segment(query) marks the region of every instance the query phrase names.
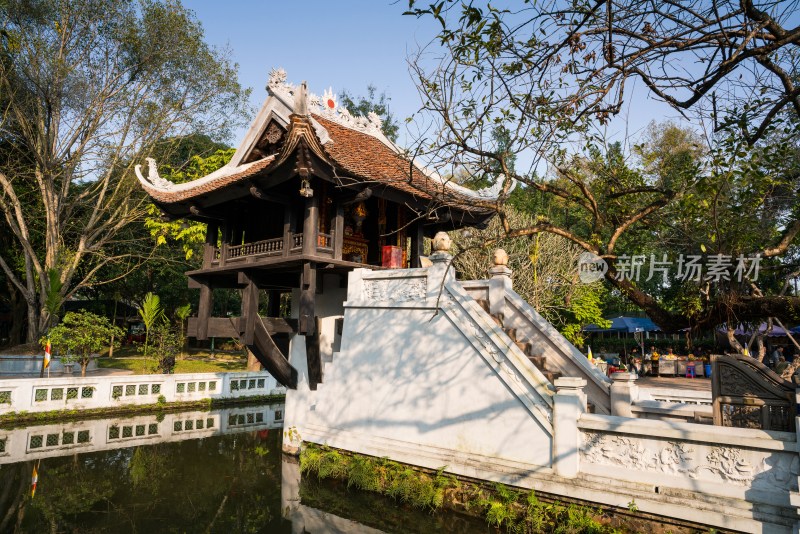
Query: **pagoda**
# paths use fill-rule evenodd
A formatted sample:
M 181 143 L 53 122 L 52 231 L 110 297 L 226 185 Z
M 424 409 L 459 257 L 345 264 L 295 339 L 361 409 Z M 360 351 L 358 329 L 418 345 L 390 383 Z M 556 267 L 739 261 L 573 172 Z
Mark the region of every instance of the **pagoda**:
M 188 335 L 202 341 L 211 337 L 238 337 L 265 368 L 287 387 L 297 387 L 298 374 L 288 361 L 292 347 L 303 335 L 311 390 L 322 380 L 322 359 L 335 349 L 346 292 L 347 273 L 356 268 L 419 268 L 425 239 L 439 231 L 484 224 L 492 216 L 491 204 L 497 200 L 501 184 L 479 191 L 468 190 L 418 165 L 382 134 L 380 118 L 372 112 L 366 117 L 354 116 L 338 103 L 330 89 L 321 97 L 308 93 L 305 83 L 297 86 L 288 83 L 282 68 L 270 72 L 266 100 L 229 163 L 208 175 L 187 183 L 175 184 L 159 176 L 155 162 L 150 158 L 147 177 L 137 165 L 136 174 L 143 188 L 168 219 L 190 219 L 207 225 L 202 267 L 187 273 L 190 286 L 201 291 L 197 315 L 190 320 Z M 212 289 L 234 288 L 242 291 L 242 308 L 240 317 L 212 317 Z M 292 319 L 279 318 L 280 294 L 292 292 Z M 258 315 L 260 291 L 269 292 L 267 316 Z

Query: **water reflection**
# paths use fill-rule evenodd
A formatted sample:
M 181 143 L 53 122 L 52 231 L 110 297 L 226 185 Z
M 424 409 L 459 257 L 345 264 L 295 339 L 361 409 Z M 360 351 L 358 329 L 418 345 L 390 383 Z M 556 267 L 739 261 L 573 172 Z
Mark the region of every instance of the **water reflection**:
M 69 532 L 80 533 L 169 532 L 282 533 L 485 532 L 485 525 L 467 520 L 409 510 L 381 497 L 349 491 L 342 484 L 301 479 L 297 459 L 281 455 L 283 404 L 271 404 L 228 409 L 93 420 L 0 431 L 0 532 Z M 35 468 L 38 474 L 34 492 L 32 476 Z

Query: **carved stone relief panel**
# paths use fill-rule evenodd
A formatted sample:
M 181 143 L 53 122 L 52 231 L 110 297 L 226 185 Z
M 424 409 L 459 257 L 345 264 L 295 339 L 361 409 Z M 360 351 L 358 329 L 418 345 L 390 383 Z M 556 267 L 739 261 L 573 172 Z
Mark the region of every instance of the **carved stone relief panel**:
M 800 457 L 794 453 L 778 451 L 763 451 L 733 447 L 717 443 L 698 443 L 650 439 L 603 432 L 588 431 L 582 433 L 581 460 L 587 463 L 614 466 L 618 468 L 688 477 L 692 479 L 713 482 L 723 482 L 740 486 L 779 491 L 797 491 L 797 476 L 800 471 Z
M 363 296 L 366 301 L 390 302 L 425 301 L 427 290 L 427 277 L 415 277 L 412 278 L 365 279 L 363 282 Z

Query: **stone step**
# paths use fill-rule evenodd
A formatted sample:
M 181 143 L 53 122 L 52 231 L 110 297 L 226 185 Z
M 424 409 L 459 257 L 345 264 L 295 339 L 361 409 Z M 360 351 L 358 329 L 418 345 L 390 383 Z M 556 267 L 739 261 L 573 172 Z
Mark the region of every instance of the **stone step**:
M 526 356 L 530 356 L 531 346 L 532 345 L 528 342 L 520 341 L 515 341 L 515 343 Z
M 496 324 L 502 328 L 503 326 L 503 318 L 502 314 L 494 314 L 496 315 L 491 315 L 492 318 Z
M 486 313 L 490 313 L 490 309 L 488 300 L 477 299 L 476 301 L 479 305 Z
M 552 383 L 557 379 L 564 375 L 560 372 L 543 371 L 543 373 L 548 380 Z
M 533 356 L 529 355 L 528 358 L 538 369 L 542 370 L 546 370 L 546 357 L 539 355 L 535 355 Z

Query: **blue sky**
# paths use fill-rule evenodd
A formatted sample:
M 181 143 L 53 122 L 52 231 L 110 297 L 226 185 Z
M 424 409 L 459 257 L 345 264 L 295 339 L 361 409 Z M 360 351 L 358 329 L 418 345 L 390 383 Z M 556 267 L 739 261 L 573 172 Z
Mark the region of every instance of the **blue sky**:
M 257 109 L 266 97 L 265 85 L 271 67 L 284 67 L 292 84 L 307 80 L 311 91 L 320 95 L 330 86 L 337 95 L 343 88 L 356 95 L 365 94 L 367 85 L 372 84 L 391 97 L 390 108 L 403 127 L 403 119 L 419 110 L 420 101 L 407 65 L 407 55 L 432 40 L 440 26 L 430 18 L 419 19 L 401 14 L 408 8 L 408 0 L 351 0 L 335 1 L 301 0 L 289 1 L 267 0 L 230 0 L 225 3 L 213 0 L 184 0 L 185 5 L 194 11 L 205 29 L 207 41 L 216 46 L 228 46 L 239 67 L 240 83 L 253 89 L 251 103 Z M 675 118 L 676 114 L 665 105 L 647 98 L 643 91 L 637 91 L 622 117 L 613 122 L 608 131 L 612 139 L 621 140 L 626 133 L 634 135 L 653 119 Z M 245 132 L 243 127 L 231 141 L 236 146 Z M 405 145 L 402 133 L 398 142 Z
M 406 61 L 407 52 L 430 40 L 435 33 L 435 26 L 402 14 L 407 7 L 407 1 L 391 3 L 374 0 L 323 1 L 309 0 L 288 2 L 278 1 L 234 0 L 225 3 L 209 0 L 185 0 L 185 5 L 194 11 L 204 27 L 208 42 L 216 46 L 229 46 L 239 67 L 240 83 L 253 89 L 252 104 L 259 107 L 266 96 L 265 86 L 270 68 L 283 66 L 291 83 L 308 82 L 310 91 L 320 94 L 330 86 L 337 95 L 343 88 L 356 95 L 366 94 L 367 85 L 372 84 L 391 97 L 390 109 L 401 120 L 418 110 L 419 100 Z

